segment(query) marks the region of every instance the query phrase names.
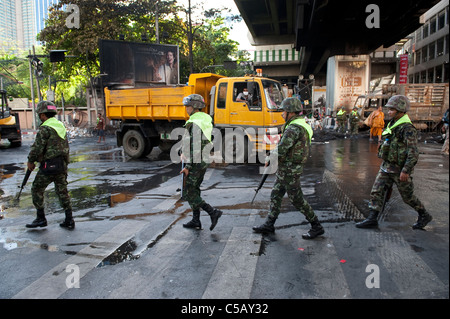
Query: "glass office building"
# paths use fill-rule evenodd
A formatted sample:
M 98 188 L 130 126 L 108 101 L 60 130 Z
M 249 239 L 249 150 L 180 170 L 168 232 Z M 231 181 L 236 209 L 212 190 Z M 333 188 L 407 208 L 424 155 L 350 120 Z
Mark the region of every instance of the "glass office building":
M 11 53 L 16 53 L 20 50 L 30 50 L 33 45 L 39 44 L 37 40 L 37 35 L 45 26 L 45 20 L 47 19 L 49 7 L 59 2 L 58 0 L 0 0 L 0 52 Z
M 38 34 L 45 26 L 45 20 L 47 19 L 48 15 L 48 9 L 53 5 L 58 3 L 60 1 L 56 0 L 33 0 L 34 4 L 35 12 L 35 16 L 36 34 Z

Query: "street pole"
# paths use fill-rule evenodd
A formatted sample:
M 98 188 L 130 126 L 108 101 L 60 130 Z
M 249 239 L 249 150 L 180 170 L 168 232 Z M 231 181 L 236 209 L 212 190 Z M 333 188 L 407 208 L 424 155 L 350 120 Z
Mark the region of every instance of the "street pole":
M 41 101 L 43 100 L 40 90 L 39 80 L 37 74 L 36 76 L 36 84 L 38 92 L 38 97 L 40 102 Z M 33 56 L 35 56 L 35 48 L 33 44 Z
M 155 20 L 156 36 L 156 43 L 158 44 L 160 43 L 159 36 L 159 13 L 158 2 L 156 2 L 155 5 L 156 10 L 155 15 Z
M 63 123 L 67 122 L 65 120 L 65 108 L 64 99 L 63 92 L 61 92 L 61 96 L 62 110 L 62 115 Z
M 31 93 L 32 105 L 32 127 L 34 131 L 36 129 L 36 125 L 35 106 L 35 100 L 34 91 L 33 80 L 32 67 L 32 63 L 31 58 L 32 60 L 31 51 L 30 49 L 29 52 L 29 64 L 30 82 Z

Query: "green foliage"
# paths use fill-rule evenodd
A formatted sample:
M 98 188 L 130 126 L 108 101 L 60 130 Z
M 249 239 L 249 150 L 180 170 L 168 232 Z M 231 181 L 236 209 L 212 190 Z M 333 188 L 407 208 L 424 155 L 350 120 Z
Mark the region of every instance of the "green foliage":
M 196 17 L 188 24 L 189 8 L 177 6 L 175 0 L 130 0 L 126 1 L 106 0 L 60 0 L 51 11 L 45 27 L 37 37 L 45 45 L 41 48 L 37 48 L 36 54 L 48 54 L 52 50 L 67 50 L 65 62 L 50 63 L 47 58 L 39 58 L 44 63 L 43 72 L 45 76 L 40 80 L 41 91 L 44 95 L 49 88 L 48 75 L 51 75 L 50 85 L 53 90 L 56 82 L 56 96 L 58 101 L 63 93 L 67 104 L 85 104 L 85 87 L 90 85 L 89 79 L 100 74 L 98 39 L 118 40 L 122 34 L 126 42 L 143 42 L 156 43 L 156 10 L 158 10 L 159 34 L 160 43 L 178 45 L 180 49 L 180 83 L 187 82 L 191 69 L 189 56 L 190 46 L 189 40 L 192 35 L 192 66 L 194 72 L 213 72 L 230 76 L 243 75 L 248 72 L 239 67 L 235 70 L 226 70 L 220 67 L 208 68 L 213 65 L 223 65 L 224 61 L 235 60 L 239 62 L 249 60 L 248 52 L 237 51 L 238 43 L 228 38 L 233 22 L 242 19 L 238 16 L 231 15 L 227 9 L 211 9 L 206 11 L 200 6 L 191 8 L 191 12 Z M 8 89 L 9 95 L 30 98 L 29 65 L 26 53 L 23 58 L 13 57 L 14 62 L 0 63 L 0 74 L 6 68 L 12 77 L 24 82 L 22 86 L 12 85 Z M 80 28 L 68 28 L 65 23 L 70 13 L 63 10 L 69 4 L 76 4 L 80 10 Z M 2 60 L 9 59 L 7 55 Z M 57 80 L 68 80 L 63 82 Z

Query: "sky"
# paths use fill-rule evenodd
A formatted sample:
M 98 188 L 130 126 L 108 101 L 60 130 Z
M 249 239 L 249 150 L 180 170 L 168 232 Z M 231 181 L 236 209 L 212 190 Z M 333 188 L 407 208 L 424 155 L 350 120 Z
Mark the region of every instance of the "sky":
M 233 28 L 230 33 L 229 37 L 230 39 L 238 42 L 239 44 L 238 48 L 241 50 L 253 51 L 254 47 L 250 43 L 247 37 L 248 29 L 243 19 L 241 22 L 234 24 Z M 228 8 L 232 10 L 231 14 L 240 14 L 235 4 L 234 0 L 191 0 L 191 5 L 198 3 L 203 3 L 205 8 L 205 9 L 214 8 L 219 8 L 223 7 Z M 188 0 L 176 0 L 181 4 L 185 5 L 187 8 Z

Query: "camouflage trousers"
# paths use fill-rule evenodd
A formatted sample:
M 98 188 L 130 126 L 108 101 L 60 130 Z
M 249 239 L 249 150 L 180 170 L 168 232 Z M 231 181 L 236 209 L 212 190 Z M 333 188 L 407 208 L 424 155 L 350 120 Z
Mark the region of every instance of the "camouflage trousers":
M 346 127 L 347 121 L 343 120 L 337 120 L 338 127 L 337 131 L 340 133 L 345 133 L 346 131 Z
M 424 206 L 418 198 L 414 194 L 414 187 L 411 175 L 408 182 L 400 182 L 400 173 L 387 173 L 380 170 L 377 175 L 371 191 L 369 205 L 369 209 L 377 212 L 381 212 L 384 202 L 385 194 L 393 185 L 395 183 L 400 194 L 404 202 L 410 206 L 418 212 L 425 210 Z
M 359 124 L 358 122 L 354 123 L 351 123 L 350 126 L 351 135 L 356 135 L 358 134 Z
M 72 210 L 69 194 L 67 188 L 67 174 L 65 173 L 54 175 L 45 175 L 39 170 L 33 182 L 31 191 L 33 204 L 37 210 L 44 210 L 44 194 L 45 190 L 49 184 L 53 182 L 55 186 L 55 191 L 59 199 L 60 204 L 65 211 Z
M 183 199 L 187 201 L 193 211 L 199 210 L 204 201 L 201 197 L 201 192 L 200 187 L 203 181 L 206 171 L 209 165 L 205 163 L 197 163 L 193 164 L 191 170 L 189 170 L 189 174 L 185 180 L 185 184 L 183 188 Z
M 288 167 L 279 165 L 274 186 L 271 193 L 269 217 L 277 218 L 280 212 L 283 197 L 287 193 L 290 200 L 294 207 L 300 211 L 306 218 L 310 222 L 314 220 L 316 216 L 312 208 L 304 198 L 301 186 L 300 179 L 303 169 L 303 165 L 288 166 Z

